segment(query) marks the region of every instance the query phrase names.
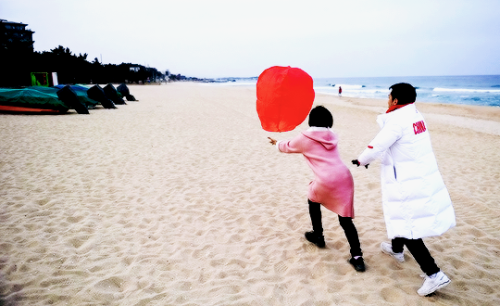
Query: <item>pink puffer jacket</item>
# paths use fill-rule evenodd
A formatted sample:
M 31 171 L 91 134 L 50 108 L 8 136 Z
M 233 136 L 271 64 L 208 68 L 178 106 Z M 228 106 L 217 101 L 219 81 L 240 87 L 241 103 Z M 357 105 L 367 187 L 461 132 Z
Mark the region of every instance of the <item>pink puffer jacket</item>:
M 348 168 L 341 160 L 337 149 L 338 139 L 336 135 L 328 128 L 311 127 L 306 131 L 297 136 L 293 139 L 288 141 L 278 141 L 277 146 L 280 151 L 286 153 L 302 153 L 316 178 L 310 183 L 309 188 L 308 197 L 311 201 L 320 203 L 326 208 L 338 214 L 343 217 L 354 217 L 353 201 L 354 191 L 354 185 L 352 176 Z

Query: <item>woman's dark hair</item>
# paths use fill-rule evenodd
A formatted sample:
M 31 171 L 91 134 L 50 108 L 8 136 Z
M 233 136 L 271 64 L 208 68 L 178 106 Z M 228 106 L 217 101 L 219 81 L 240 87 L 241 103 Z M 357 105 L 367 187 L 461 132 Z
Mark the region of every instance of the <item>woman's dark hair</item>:
M 417 94 L 415 89 L 411 84 L 405 83 L 398 83 L 391 86 L 390 89 L 392 89 L 391 95 L 393 100 L 394 99 L 398 99 L 398 105 L 403 105 L 415 102 Z
M 311 110 L 309 116 L 309 126 L 321 127 L 325 127 L 330 128 L 333 126 L 333 117 L 329 110 L 322 106 L 317 106 Z

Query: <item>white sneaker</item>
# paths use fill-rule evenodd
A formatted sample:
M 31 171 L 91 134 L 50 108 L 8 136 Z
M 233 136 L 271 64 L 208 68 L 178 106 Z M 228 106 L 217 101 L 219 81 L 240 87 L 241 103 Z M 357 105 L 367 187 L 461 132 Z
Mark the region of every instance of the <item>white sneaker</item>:
M 442 271 L 441 271 L 429 276 L 425 275 L 425 279 L 423 284 L 421 288 L 417 291 L 420 296 L 425 296 L 430 294 L 441 288 L 442 288 L 448 285 L 451 281 Z
M 392 244 L 387 242 L 382 242 L 380 246 L 383 253 L 385 253 L 392 256 L 394 258 L 399 262 L 401 263 L 405 261 L 404 256 L 404 252 L 399 253 L 395 253 L 392 249 Z

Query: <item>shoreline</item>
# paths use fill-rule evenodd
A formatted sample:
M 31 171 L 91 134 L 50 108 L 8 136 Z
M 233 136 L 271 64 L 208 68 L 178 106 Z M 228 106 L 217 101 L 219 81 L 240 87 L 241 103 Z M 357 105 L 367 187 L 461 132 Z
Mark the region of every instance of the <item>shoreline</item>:
M 445 123 L 454 127 L 465 127 L 478 132 L 482 132 L 494 135 L 500 135 L 500 106 L 473 105 L 465 104 L 441 103 L 433 102 L 419 101 L 417 96 L 416 106 L 425 116 L 426 120 L 431 120 L 435 122 Z M 340 96 L 336 94 L 322 93 L 316 93 L 316 96 L 325 96 L 330 98 L 339 105 L 359 107 L 372 110 L 377 113 L 382 113 L 386 111 L 386 100 L 372 98 Z M 253 88 L 255 86 L 239 85 L 244 88 Z M 231 84 L 227 87 L 238 87 L 238 84 Z M 218 86 L 222 87 L 226 84 L 217 84 Z M 462 119 L 455 117 L 461 117 Z
M 478 132 L 482 132 L 494 135 L 500 135 L 500 107 L 490 106 L 467 105 L 426 102 L 421 102 L 417 100 L 415 103 L 419 111 L 423 113 L 425 120 L 450 125 L 456 127 L 464 127 Z M 360 98 L 340 97 L 336 96 L 334 100 L 339 105 L 347 106 L 350 104 L 354 107 L 358 107 L 371 110 L 377 113 L 383 113 L 387 110 L 385 106 L 388 101 L 381 99 Z

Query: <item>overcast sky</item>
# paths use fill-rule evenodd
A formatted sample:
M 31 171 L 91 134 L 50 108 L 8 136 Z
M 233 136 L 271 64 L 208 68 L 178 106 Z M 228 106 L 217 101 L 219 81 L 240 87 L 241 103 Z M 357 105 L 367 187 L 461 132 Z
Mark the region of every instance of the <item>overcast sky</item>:
M 500 0 L 378 0 L 319 1 L 269 0 L 91 0 L 86 1 L 64 0 L 0 0 L 0 18 L 28 24 L 28 28 L 34 31 L 35 51 L 48 51 L 60 45 L 67 47 L 74 53 L 87 53 L 89 62 L 96 57 L 105 64 L 135 63 L 193 77 L 244 77 L 257 76 L 266 68 L 277 65 L 302 68 L 315 78 L 326 77 L 421 76 L 500 74 Z

